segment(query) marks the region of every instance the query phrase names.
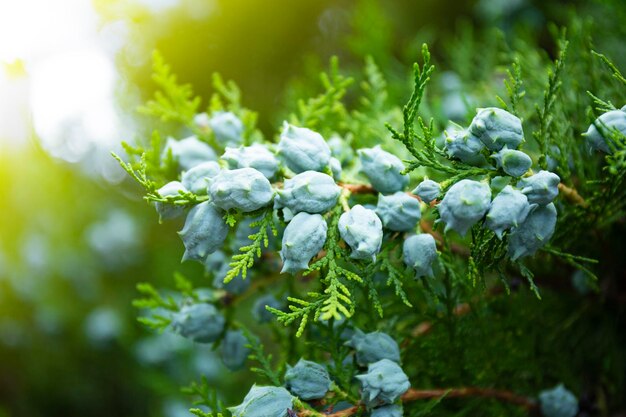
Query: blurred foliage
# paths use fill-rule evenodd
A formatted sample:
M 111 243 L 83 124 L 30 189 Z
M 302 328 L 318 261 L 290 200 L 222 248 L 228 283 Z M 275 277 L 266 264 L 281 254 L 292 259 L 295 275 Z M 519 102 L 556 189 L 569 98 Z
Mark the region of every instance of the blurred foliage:
M 150 65 L 153 49 L 159 49 L 181 82 L 192 84 L 207 107 L 216 85 L 210 76 L 215 70 L 236 81 L 245 93 L 244 105 L 263 114 L 258 123 L 262 132 L 272 132 L 285 116 L 280 109 L 294 109 L 296 97 L 314 97 L 321 91 L 317 75 L 333 55 L 338 55 L 343 73 L 362 81 L 354 87 L 371 93 L 359 117 L 373 122 L 361 133 L 372 141 L 385 134 L 384 122 L 399 120 L 401 114 L 393 109 L 380 118 L 380 110 L 405 101 L 410 87 L 408 73 L 423 41 L 430 43 L 437 72 L 426 94 L 429 99 L 421 113 L 435 118 L 438 133 L 447 117 L 466 123 L 475 103 L 497 105 L 496 96 L 507 97 L 503 82 L 515 57 L 520 63 L 525 92 L 535 98 L 544 91 L 546 63 L 557 57 L 558 47 L 548 22 L 567 26 L 572 73 L 598 73 L 598 77 L 571 80 L 565 72 L 560 98 L 584 109 L 591 102 L 579 100 L 586 90 L 621 106 L 625 100 L 614 79 L 588 51 L 590 47 L 611 57 L 618 68 L 626 69 L 626 8 L 621 0 L 581 1 L 381 1 L 289 1 L 223 0 L 212 2 L 185 0 L 167 12 L 154 13 L 138 2 L 126 0 L 95 0 L 103 25 L 120 20 L 128 26 L 128 38 L 117 58 L 121 77 L 119 104 L 129 113 L 153 94 Z M 187 416 L 187 397 L 171 395 L 201 374 L 225 393 L 224 401 L 235 402 L 252 376 L 246 371 L 228 376 L 211 348 L 194 346 L 175 336 L 151 334 L 137 324 L 131 303 L 138 281 L 149 281 L 156 286 L 171 286 L 173 270 L 179 270 L 199 287 L 207 281 L 199 265 L 178 265 L 182 249 L 175 232 L 180 224 L 157 225 L 155 212 L 132 197 L 139 194 L 133 185 L 111 186 L 84 177 L 33 148 L 0 158 L 0 181 L 2 188 L 0 230 L 0 416 Z M 569 229 L 554 238 L 576 253 L 589 253 L 606 260 L 597 271 L 601 291 L 580 295 L 571 288 L 569 276 L 575 270 L 564 262 L 557 276 L 543 274 L 541 261 L 536 264 L 543 302 L 512 281 L 513 294 L 505 299 L 498 294 L 472 304 L 471 313 L 458 319 L 451 308 L 458 299 L 472 299 L 478 290 L 466 285 L 451 299 L 442 288 L 431 287 L 439 296 L 436 306 L 418 295 L 429 289 L 411 281 L 405 288 L 409 301 L 434 325 L 430 334 L 416 337 L 405 327 L 405 344 L 421 386 L 448 386 L 506 380 L 509 388 L 532 396 L 537 386 L 549 386 L 561 380 L 581 394 L 586 415 L 607 415 L 626 406 L 624 313 L 625 281 L 623 222 L 603 233 L 589 236 L 587 228 Z M 514 415 L 520 410 L 496 402 L 448 400 L 432 406 L 432 415 Z M 315 343 L 340 344 L 328 329 L 318 326 L 306 330 L 311 345 L 296 345 L 287 353 L 290 361 L 306 353 L 308 358 L 322 360 Z M 584 131 L 590 120 L 569 120 L 563 113 L 553 122 L 552 137 Z M 519 102 L 519 115 L 534 127 L 538 121 L 535 109 L 524 97 Z M 556 162 L 564 174 L 600 168 L 572 166 L 562 158 Z M 273 331 L 289 344 L 294 333 L 277 327 Z M 404 307 L 400 302 L 382 306 L 388 315 Z M 145 138 L 151 134 L 143 116 L 137 116 Z M 357 324 L 370 331 L 367 314 Z M 461 111 L 446 115 L 452 101 Z M 459 86 L 452 92 L 446 88 L 451 79 Z M 164 132 L 180 133 L 171 123 Z M 339 368 L 335 376 L 349 385 Z M 346 101 L 356 99 L 348 90 Z M 268 346 L 275 353 L 282 346 Z M 278 297 L 289 289 L 279 288 Z

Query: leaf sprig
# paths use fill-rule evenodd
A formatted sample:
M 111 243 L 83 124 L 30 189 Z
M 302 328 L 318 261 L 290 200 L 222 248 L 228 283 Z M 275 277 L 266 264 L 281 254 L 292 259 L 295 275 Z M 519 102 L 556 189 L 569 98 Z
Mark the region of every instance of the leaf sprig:
M 153 71 L 152 80 L 161 88 L 154 93 L 154 98 L 148 102 L 145 106 L 140 107 L 139 111 L 145 114 L 159 118 L 165 122 L 170 121 L 177 122 L 187 125 L 191 125 L 201 103 L 201 98 L 194 95 L 191 85 L 187 84 L 179 84 L 176 75 L 172 74 L 170 66 L 166 64 L 163 57 L 158 51 L 153 51 Z
M 403 127 L 401 132 L 388 123 L 386 125 L 393 139 L 402 142 L 414 159 L 406 161 L 407 166 L 404 172 L 408 173 L 421 167 L 428 167 L 446 174 L 450 175 L 449 179 L 443 184 L 443 188 L 463 178 L 481 175 L 486 175 L 491 172 L 484 168 L 470 166 L 458 161 L 451 160 L 445 152 L 436 146 L 434 132 L 434 121 L 432 117 L 427 123 L 417 114 L 432 73 L 435 68 L 430 62 L 430 53 L 426 44 L 422 45 L 422 56 L 423 64 L 414 63 L 414 89 L 408 101 L 403 108 Z M 421 134 L 417 132 L 415 128 L 416 117 Z M 445 164 L 441 160 L 449 161 Z
M 266 354 L 264 350 L 264 346 L 247 328 L 242 328 L 244 336 L 245 336 L 248 342 L 247 347 L 250 348 L 251 352 L 248 357 L 251 361 L 255 361 L 259 363 L 260 367 L 251 367 L 250 370 L 255 373 L 267 379 L 272 384 L 275 386 L 281 386 L 280 370 L 273 367 L 272 364 L 273 354 Z
M 214 410 L 224 409 L 224 405 L 220 400 L 216 389 L 210 385 L 206 377 L 203 376 L 199 382 L 193 381 L 187 386 L 181 388 L 181 393 L 194 397 L 193 406 L 203 406 L 207 407 L 212 411 L 206 412 L 198 408 L 193 408 L 189 410 L 193 415 L 200 417 L 223 417 L 223 414 L 219 412 L 214 414 Z
M 332 119 L 336 122 L 346 119 L 347 112 L 341 100 L 345 95 L 348 87 L 354 82 L 353 78 L 342 75 L 339 70 L 339 62 L 337 57 L 333 56 L 330 61 L 330 67 L 328 73 L 324 72 L 320 73 L 320 80 L 324 90 L 321 94 L 306 101 L 302 100 L 298 101 L 297 113 L 291 114 L 291 119 L 292 123 L 307 127 L 313 129 L 319 128 L 322 123 L 327 127 L 334 124 L 328 119 Z
M 275 237 L 278 233 L 274 220 L 272 207 L 264 210 L 261 219 L 251 223 L 249 227 L 254 228 L 258 227 L 258 231 L 249 236 L 251 243 L 240 248 L 238 254 L 234 255 L 230 264 L 230 268 L 224 279 L 225 284 L 229 282 L 241 274 L 242 279 L 246 279 L 247 272 L 254 264 L 256 258 L 261 257 L 263 247 L 267 248 L 269 245 L 269 239 L 268 228 Z
M 347 253 L 340 245 L 340 238 L 338 228 L 339 217 L 343 212 L 343 206 L 340 202 L 330 213 L 330 223 L 326 242 L 324 248 L 324 256 L 312 263 L 304 275 L 310 274 L 316 271 L 321 271 L 320 282 L 324 288 L 322 292 L 308 292 L 309 301 L 293 297 L 288 297 L 289 305 L 289 313 L 269 307 L 265 307 L 271 312 L 277 316 L 277 320 L 285 325 L 289 325 L 295 321 L 301 320 L 296 335 L 301 336 L 310 318 L 325 320 L 335 319 L 339 320 L 343 317 L 350 317 L 354 312 L 354 301 L 349 287 L 343 280 L 354 282 L 363 285 L 363 279 L 349 268 L 358 269 L 348 259 Z
M 565 37 L 565 31 L 563 31 L 561 37 L 558 42 L 559 44 L 559 53 L 549 74 L 547 87 L 545 91 L 542 106 L 536 105 L 536 112 L 539 122 L 539 126 L 537 130 L 533 132 L 533 136 L 539 145 L 540 154 L 539 164 L 542 169 L 547 169 L 547 156 L 551 153 L 549 147 L 553 139 L 552 125 L 554 118 L 554 108 L 562 82 L 561 79 L 569 43 Z
M 161 314 L 158 309 L 176 313 L 180 308 L 172 296 L 162 296 L 150 283 L 139 283 L 136 288 L 144 297 L 133 300 L 133 306 L 139 309 L 146 309 L 151 313 L 147 316 L 142 316 L 138 318 L 139 322 L 155 330 L 162 330 L 168 326 L 171 322 L 171 314 Z

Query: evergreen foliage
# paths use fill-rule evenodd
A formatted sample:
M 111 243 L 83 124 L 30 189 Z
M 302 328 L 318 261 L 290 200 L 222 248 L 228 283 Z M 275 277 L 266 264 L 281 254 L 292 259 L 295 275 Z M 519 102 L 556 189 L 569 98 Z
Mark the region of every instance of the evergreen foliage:
M 351 152 L 376 144 L 403 160 L 410 187 L 402 184 L 402 191 L 420 201 L 421 221 L 409 231 L 384 230 L 382 243 L 371 258 L 350 255 L 367 242 L 341 239 L 340 217 L 358 205 L 375 205 L 378 195 L 355 159 L 342 161 L 341 178 L 335 178 L 342 191 L 336 204 L 322 215 L 328 227 L 324 246 L 302 274 L 278 276 L 280 236 L 295 214 L 270 202 L 254 212 L 222 211 L 224 222 L 234 229 L 243 228 L 244 219 L 250 220 L 248 242 L 239 242 L 231 232 L 222 249 L 232 258 L 223 283 L 236 279 L 250 279 L 251 272 L 258 271 L 249 290 L 240 296 L 216 289 L 209 299 L 201 299 L 191 282 L 178 275 L 177 287 L 181 297 L 164 296 L 148 283 L 137 287 L 143 296 L 134 304 L 148 313 L 139 320 L 152 328 L 170 331 L 171 317 L 190 301 L 210 303 L 225 311 L 226 329 L 248 327 L 241 302 L 269 283 L 280 289 L 288 308 L 266 307 L 282 326 L 269 325 L 280 354 L 265 353 L 260 338 L 245 330 L 258 383 L 282 386 L 285 367 L 301 357 L 325 363 L 334 384 L 322 402 L 294 398 L 294 409 L 281 410 L 281 416 L 367 415 L 385 404 L 403 403 L 404 415 L 519 415 L 538 409 L 537 393 L 561 381 L 574 392 L 580 392 L 583 381 L 558 357 L 560 349 L 570 351 L 567 338 L 578 315 L 600 314 L 590 302 L 575 307 L 551 292 L 552 276 L 562 271 L 583 270 L 594 288 L 601 273 L 613 273 L 591 236 L 618 233 L 626 212 L 626 137 L 618 131 L 611 132 L 609 155 L 589 154 L 582 134 L 597 115 L 616 108 L 610 100 L 623 100 L 626 79 L 608 57 L 585 48 L 591 29 L 576 20 L 569 32 L 557 31 L 555 61 L 522 40 L 509 46 L 501 35 L 492 35 L 487 46 L 467 41 L 450 59 L 464 79 L 490 83 L 496 69 L 504 80 L 505 99 L 500 85 L 474 98 L 484 104 L 466 131 L 471 137 L 479 124 L 498 140 L 511 120 L 521 123 L 526 134 L 517 151 L 532 158 L 532 168 L 512 176 L 493 160 L 489 143 L 474 152 L 485 162 L 464 162 L 450 155 L 440 137 L 449 121 L 430 110 L 428 93 L 436 73 L 429 47 L 422 45 L 420 62 L 413 66 L 413 88 L 404 106 L 393 105 L 384 73 L 368 55 L 358 89 L 351 88 L 357 78 L 343 75 L 335 56 L 321 78 L 322 91 L 318 95 L 298 100 L 289 111 L 289 123 L 318 132 L 327 140 L 336 135 Z M 157 130 L 148 144 L 126 145 L 127 160 L 115 155 L 128 174 L 144 188 L 146 201 L 189 208 L 212 198 L 186 191 L 174 196 L 160 196 L 158 188 L 179 178 L 178 162 L 164 147 Z M 160 89 L 141 111 L 190 130 L 219 154 L 226 148 L 210 128 L 195 122 L 201 104 L 188 85 L 180 85 L 159 53 L 154 54 L 154 80 Z M 266 137 L 255 128 L 256 114 L 242 106 L 238 87 L 216 75 L 208 115 L 230 110 L 243 124 L 242 143 L 262 145 L 274 152 L 279 129 Z M 346 342 L 358 329 L 386 331 L 401 347 L 402 365 L 391 363 L 358 364 Z M 492 231 L 485 219 L 493 198 L 505 188 L 518 191 L 526 207 L 518 217 Z M 429 264 L 404 265 L 403 242 L 413 234 L 428 234 L 437 246 L 436 260 L 428 257 Z M 191 410 L 202 417 L 230 415 L 204 381 L 185 390 L 212 411 Z M 558 194 L 536 199 L 525 186 L 545 169 L 559 179 Z M 441 198 L 426 203 L 409 191 L 426 177 L 439 181 Z M 607 363 L 624 361 L 619 335 L 602 341 Z M 541 233 L 526 230 L 542 212 L 558 213 L 555 227 L 543 222 Z M 626 387 L 618 368 L 604 372 L 614 393 Z M 593 350 L 588 341 L 577 340 L 581 350 L 572 353 L 573 364 L 580 364 Z M 296 174 L 282 165 L 272 183 L 275 191 Z M 544 319 L 564 323 L 555 327 L 562 337 L 547 335 Z M 251 400 L 270 408 L 261 386 Z M 477 47 L 489 51 L 475 69 Z M 582 81 L 597 71 L 606 72 L 587 84 Z M 535 351 L 545 349 L 541 361 L 530 361 Z M 504 61 L 511 66 L 504 72 L 495 61 Z M 593 89 L 610 78 L 615 85 Z M 355 376 L 367 382 L 361 390 Z M 229 170 L 227 161 L 220 161 L 221 169 Z M 331 174 L 330 165 L 320 170 Z M 497 111 L 489 105 L 499 103 Z

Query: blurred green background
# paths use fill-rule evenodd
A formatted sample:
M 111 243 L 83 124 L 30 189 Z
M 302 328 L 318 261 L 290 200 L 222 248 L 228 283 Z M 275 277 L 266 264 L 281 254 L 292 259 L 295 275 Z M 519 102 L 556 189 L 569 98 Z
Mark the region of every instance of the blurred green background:
M 553 48 L 547 22 L 565 24 L 573 13 L 603 21 L 602 32 L 610 35 L 595 38 L 597 48 L 610 54 L 619 66 L 625 65 L 626 14 L 617 2 L 497 0 L 463 1 L 452 0 L 400 1 L 368 0 L 110 0 L 24 0 L 0 3 L 0 323 L 0 416 L 186 416 L 185 397 L 176 395 L 179 386 L 203 374 L 227 390 L 247 377 L 241 373 L 231 378 L 211 351 L 170 335 L 155 335 L 136 324 L 136 312 L 131 306 L 137 281 L 169 285 L 174 270 L 181 270 L 201 283 L 203 271 L 194 265 L 179 265 L 182 247 L 175 233 L 180 224 L 158 225 L 155 211 L 139 199 L 138 189 L 128 182 L 108 152 L 119 149 L 119 142 L 145 136 L 153 127 L 134 110 L 155 88 L 150 79 L 150 56 L 158 48 L 181 81 L 190 83 L 205 100 L 211 94 L 211 73 L 217 71 L 238 83 L 244 94 L 244 105 L 260 112 L 260 128 L 271 135 L 281 123 L 283 105 L 315 88 L 316 72 L 335 54 L 347 72 L 359 70 L 366 54 L 374 57 L 392 83 L 392 99 L 404 100 L 411 62 L 416 59 L 421 43 L 429 42 L 439 68 L 450 69 L 456 39 L 475 35 L 478 42 L 493 40 L 492 28 L 497 28 L 514 41 L 518 30 L 530 35 L 550 52 Z M 476 68 L 456 69 L 462 77 L 480 69 L 481 56 L 475 56 Z

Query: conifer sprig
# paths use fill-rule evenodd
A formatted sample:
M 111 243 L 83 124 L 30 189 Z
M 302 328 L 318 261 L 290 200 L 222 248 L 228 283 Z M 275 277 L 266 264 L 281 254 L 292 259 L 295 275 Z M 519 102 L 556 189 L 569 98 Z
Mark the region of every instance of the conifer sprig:
M 169 65 L 165 63 L 163 56 L 157 51 L 153 51 L 153 73 L 152 78 L 160 89 L 155 92 L 153 99 L 147 102 L 145 106 L 140 107 L 139 111 L 145 114 L 156 117 L 165 122 L 171 121 L 181 123 L 188 126 L 192 124 L 201 102 L 201 98 L 194 95 L 192 88 L 190 84 L 179 84 L 176 75 L 173 74 Z
M 205 376 L 201 376 L 200 382 L 193 381 L 187 386 L 181 388 L 181 392 L 186 395 L 193 397 L 193 406 L 203 406 L 213 411 L 206 412 L 198 408 L 193 408 L 189 410 L 193 415 L 200 417 L 223 417 L 222 413 L 213 414 L 218 410 L 223 409 L 224 405 L 221 401 L 218 396 L 217 390 L 210 384 Z
M 248 342 L 247 347 L 252 351 L 248 356 L 249 360 L 258 362 L 260 367 L 251 367 L 250 370 L 268 380 L 272 384 L 276 386 L 281 385 L 280 370 L 273 367 L 272 364 L 273 354 L 265 354 L 264 346 L 257 337 L 252 334 L 248 329 L 242 328 L 244 335 Z
M 275 225 L 273 215 L 273 211 L 271 208 L 264 211 L 260 220 L 252 222 L 250 225 L 251 228 L 258 228 L 258 231 L 248 237 L 252 242 L 248 245 L 244 246 L 239 249 L 239 253 L 233 256 L 231 263 L 229 264 L 230 268 L 224 279 L 225 284 L 229 282 L 241 274 L 242 279 L 246 279 L 248 269 L 252 268 L 256 258 L 260 258 L 262 253 L 262 249 L 269 247 L 269 236 L 268 231 L 275 236 L 279 234 Z
M 418 121 L 422 130 L 423 135 L 418 135 L 415 130 L 415 121 L 419 107 L 422 101 L 425 91 L 427 85 L 430 80 L 430 76 L 434 70 L 435 66 L 430 64 L 430 53 L 426 44 L 422 45 L 422 54 L 423 64 L 415 63 L 413 67 L 414 79 L 414 89 L 408 101 L 404 106 L 402 111 L 403 115 L 403 132 L 396 131 L 390 124 L 386 125 L 395 139 L 403 143 L 407 149 L 416 159 L 421 160 L 423 156 L 421 152 L 417 149 L 416 140 L 420 140 L 428 146 L 427 139 L 429 135 L 429 131 L 425 124 L 420 120 Z
M 554 110 L 560 88 L 562 84 L 561 80 L 569 43 L 565 37 L 566 33 L 564 29 L 558 42 L 559 46 L 559 53 L 548 76 L 548 83 L 544 95 L 542 105 L 536 105 L 536 113 L 539 123 L 539 128 L 532 134 L 539 146 L 540 155 L 539 160 L 539 164 L 542 169 L 547 169 L 547 156 L 550 152 L 550 147 L 553 136 L 552 127 L 554 119 Z
M 157 330 L 163 330 L 171 323 L 171 314 L 164 314 L 159 311 L 177 312 L 180 308 L 172 296 L 162 296 L 150 283 L 139 283 L 136 288 L 143 297 L 133 300 L 133 306 L 139 309 L 144 309 L 148 311 L 150 315 L 138 317 L 138 321 L 150 328 Z
M 497 95 L 497 101 L 501 104 L 502 108 L 519 117 L 519 106 L 526 93 L 523 89 L 523 82 L 519 58 L 516 58 L 511 65 L 511 68 L 507 70 L 508 79 L 504 79 L 504 83 L 509 101 L 508 103 Z
M 612 74 L 612 76 L 620 82 L 626 87 L 626 79 L 612 61 L 607 57 L 603 54 L 599 53 L 595 51 L 591 51 L 593 55 L 597 57 L 605 64 Z
M 347 112 L 341 100 L 345 95 L 349 86 L 354 82 L 353 78 L 342 75 L 339 69 L 339 59 L 335 55 L 330 59 L 329 71 L 320 73 L 320 80 L 324 90 L 320 95 L 306 100 L 298 100 L 297 112 L 291 115 L 291 122 L 299 126 L 304 126 L 314 129 L 319 128 L 323 123 L 325 128 L 332 128 L 333 124 L 337 123 L 346 118 Z
M 320 281 L 323 287 L 323 292 L 308 292 L 309 301 L 290 296 L 289 312 L 284 312 L 270 307 L 266 309 L 276 315 L 279 322 L 287 325 L 300 319 L 297 336 L 301 336 L 310 318 L 326 320 L 347 318 L 353 315 L 355 309 L 353 296 L 345 280 L 364 285 L 363 279 L 350 269 L 358 269 L 348 259 L 346 252 L 340 245 L 340 238 L 338 228 L 339 217 L 343 212 L 343 207 L 340 202 L 330 213 L 327 239 L 324 248 L 324 256 L 311 264 L 308 270 L 303 273 L 307 275 L 316 271 L 320 271 Z
M 435 68 L 430 62 L 430 53 L 425 43 L 422 48 L 422 56 L 423 64 L 414 63 L 414 89 L 403 109 L 403 127 L 401 132 L 388 123 L 385 125 L 393 138 L 401 142 L 415 159 L 406 161 L 406 168 L 404 172 L 408 173 L 423 166 L 450 175 L 446 184 L 451 184 L 465 178 L 482 175 L 487 175 L 490 171 L 484 168 L 470 166 L 458 161 L 451 160 L 445 152 L 436 146 L 434 132 L 434 122 L 432 118 L 427 122 L 417 115 L 431 75 Z M 416 121 L 421 133 L 415 130 Z

